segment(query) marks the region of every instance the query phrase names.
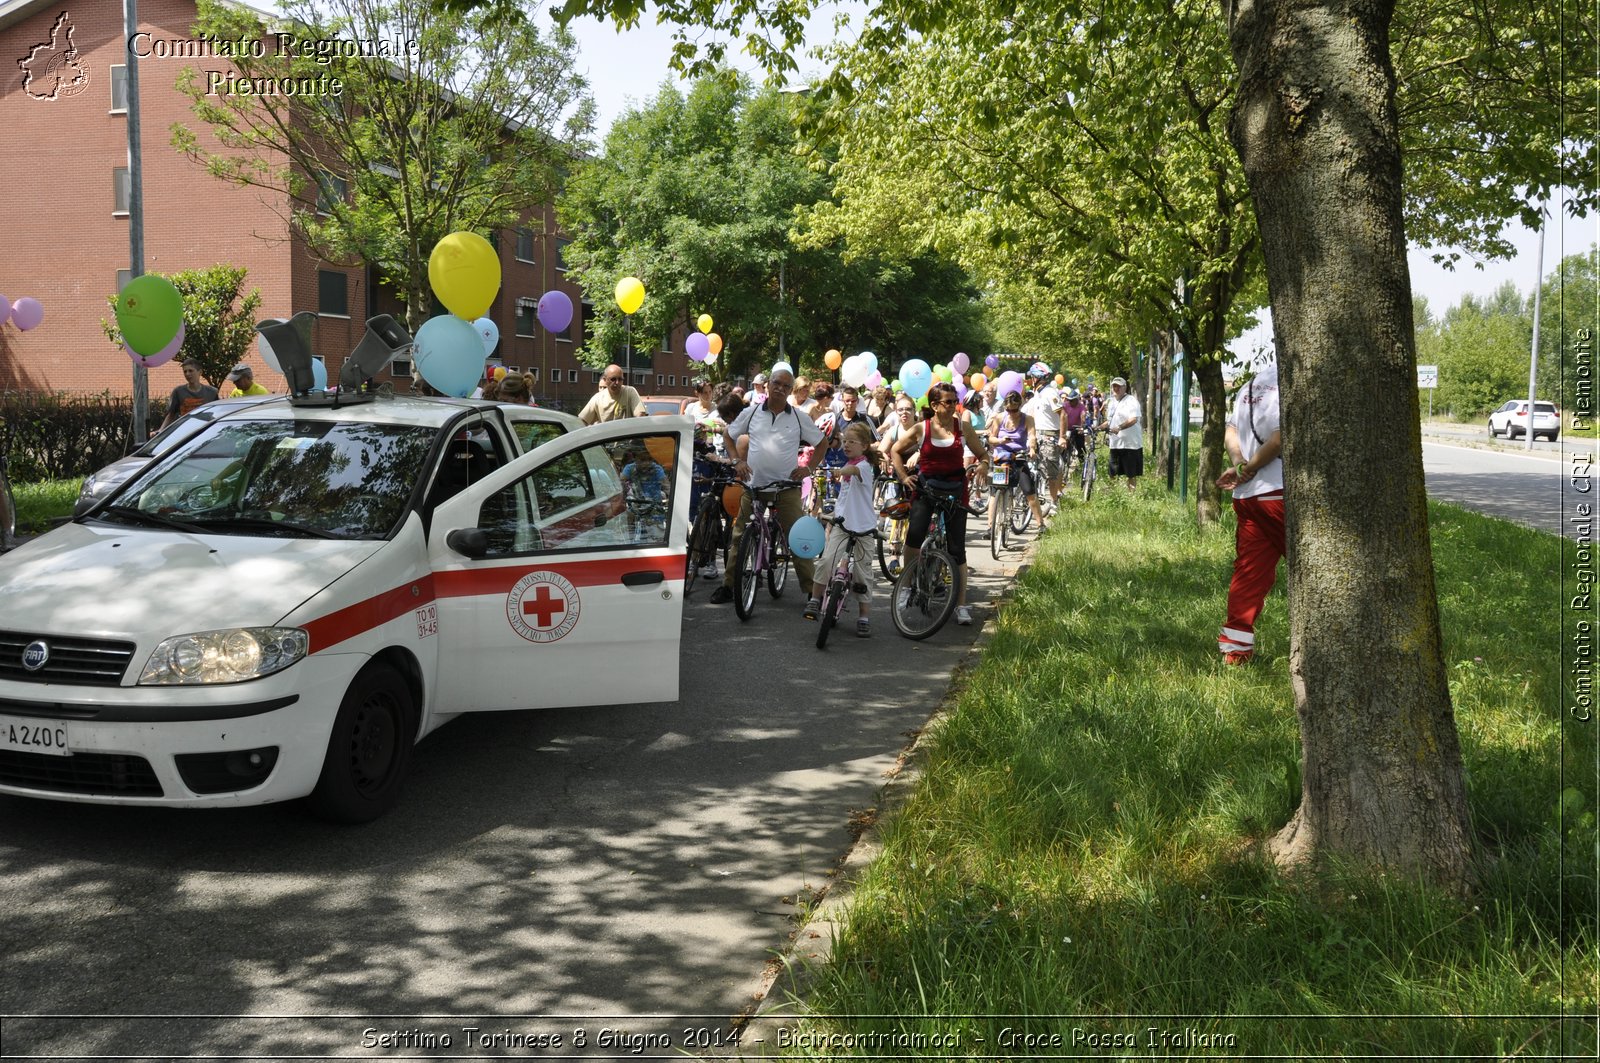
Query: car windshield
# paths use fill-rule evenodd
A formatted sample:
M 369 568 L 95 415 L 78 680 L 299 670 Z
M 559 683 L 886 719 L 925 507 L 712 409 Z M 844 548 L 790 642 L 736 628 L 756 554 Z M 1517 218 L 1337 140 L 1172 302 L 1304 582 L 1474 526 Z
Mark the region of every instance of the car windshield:
M 170 526 L 178 522 L 187 530 L 226 534 L 363 539 L 385 538 L 399 521 L 437 432 L 434 428 L 349 422 L 229 419 L 208 426 L 209 430 L 181 445 L 175 456 L 138 478 L 98 519 L 144 526 Z

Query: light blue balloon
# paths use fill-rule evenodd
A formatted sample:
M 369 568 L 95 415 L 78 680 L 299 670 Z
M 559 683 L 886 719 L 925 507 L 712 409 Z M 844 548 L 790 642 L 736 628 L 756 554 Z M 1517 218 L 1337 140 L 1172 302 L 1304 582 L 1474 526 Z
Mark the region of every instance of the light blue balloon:
M 919 399 L 927 393 L 932 383 L 932 368 L 922 359 L 911 359 L 902 365 L 899 375 L 905 393 L 913 399 Z
M 323 359 L 319 357 L 313 357 L 311 361 L 311 369 L 313 380 L 313 390 L 319 391 L 326 390 L 328 382 L 326 366 Z
M 482 378 L 485 359 L 483 343 L 478 330 L 471 324 L 453 315 L 446 314 L 429 319 L 416 333 L 413 349 L 413 360 L 418 372 L 428 384 L 443 394 L 455 397 L 465 397 L 471 394 Z
M 481 317 L 474 321 L 473 325 L 481 340 L 485 356 L 492 354 L 499 341 L 499 332 L 497 324 L 492 320 L 486 317 Z
M 824 525 L 815 517 L 807 515 L 800 518 L 791 526 L 789 534 L 789 543 L 791 551 L 797 558 L 814 559 L 821 555 L 826 539 L 826 531 Z
M 869 351 L 862 351 L 856 356 L 866 364 L 868 376 L 872 372 L 878 370 L 878 360 L 873 352 Z

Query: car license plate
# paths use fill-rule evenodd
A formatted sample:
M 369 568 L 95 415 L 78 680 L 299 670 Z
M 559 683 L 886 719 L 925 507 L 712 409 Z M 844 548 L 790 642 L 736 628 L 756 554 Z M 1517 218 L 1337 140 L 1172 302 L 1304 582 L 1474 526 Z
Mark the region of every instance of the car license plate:
M 69 726 L 65 721 L 39 720 L 5 716 L 0 716 L 0 749 L 13 751 L 61 756 L 71 756 Z

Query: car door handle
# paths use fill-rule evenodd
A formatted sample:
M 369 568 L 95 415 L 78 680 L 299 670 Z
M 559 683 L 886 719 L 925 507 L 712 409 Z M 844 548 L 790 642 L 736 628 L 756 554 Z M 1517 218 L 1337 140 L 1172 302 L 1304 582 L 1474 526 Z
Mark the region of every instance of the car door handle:
M 622 584 L 630 587 L 641 586 L 648 586 L 658 584 L 664 581 L 665 577 L 662 571 L 656 570 L 628 572 L 621 577 Z

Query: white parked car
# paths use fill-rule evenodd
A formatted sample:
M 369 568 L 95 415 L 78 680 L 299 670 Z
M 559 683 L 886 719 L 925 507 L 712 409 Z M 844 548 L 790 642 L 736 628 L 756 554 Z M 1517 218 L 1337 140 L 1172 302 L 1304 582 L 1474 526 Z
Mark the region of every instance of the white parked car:
M 396 803 L 415 742 L 460 712 L 676 700 L 693 424 L 686 417 L 631 419 L 584 428 L 568 414 L 468 400 L 399 398 L 339 406 L 279 399 L 225 414 L 148 465 L 83 515 L 0 558 L 0 793 L 120 805 L 229 806 L 308 798 L 318 813 L 348 823 L 373 819 Z
M 1528 400 L 1509 400 L 1489 415 L 1488 431 L 1491 436 L 1503 435 L 1510 439 L 1525 436 L 1529 430 Z M 1544 437 L 1553 441 L 1558 438 L 1560 427 L 1559 415 L 1553 402 L 1535 401 L 1532 420 L 1532 434 L 1534 439 Z

